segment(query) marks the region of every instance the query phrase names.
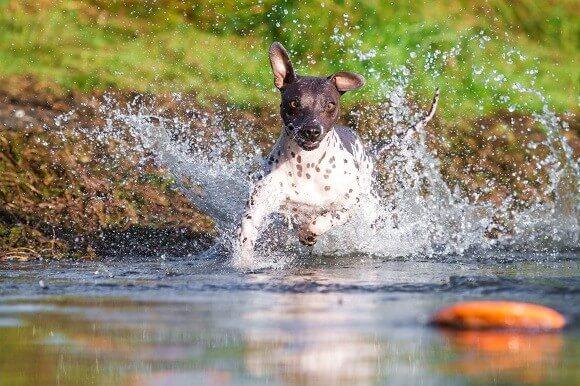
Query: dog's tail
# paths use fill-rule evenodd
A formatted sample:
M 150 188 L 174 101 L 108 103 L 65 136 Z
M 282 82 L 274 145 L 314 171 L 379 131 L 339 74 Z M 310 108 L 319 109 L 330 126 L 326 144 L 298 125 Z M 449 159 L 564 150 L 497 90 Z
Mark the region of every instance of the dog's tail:
M 434 95 L 431 106 L 429 110 L 425 116 L 414 126 L 414 130 L 409 130 L 406 135 L 409 136 L 414 132 L 423 128 L 428 124 L 435 114 L 440 95 L 440 90 L 441 89 L 437 88 Z M 383 144 L 375 153 L 377 157 L 387 150 L 388 146 Z
M 428 112 L 425 117 L 420 120 L 415 126 L 415 129 L 420 129 L 424 127 L 428 124 L 435 114 L 440 95 L 440 90 L 441 89 L 437 88 L 434 95 L 431 106 Z

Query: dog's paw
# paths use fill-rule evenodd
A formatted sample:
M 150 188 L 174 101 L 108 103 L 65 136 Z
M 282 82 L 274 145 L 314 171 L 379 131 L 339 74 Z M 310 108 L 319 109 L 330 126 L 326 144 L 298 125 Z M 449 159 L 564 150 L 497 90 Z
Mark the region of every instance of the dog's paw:
M 298 236 L 299 236 L 299 241 L 304 245 L 309 246 L 313 246 L 317 241 L 317 235 L 311 232 L 306 230 L 307 231 L 301 231 Z

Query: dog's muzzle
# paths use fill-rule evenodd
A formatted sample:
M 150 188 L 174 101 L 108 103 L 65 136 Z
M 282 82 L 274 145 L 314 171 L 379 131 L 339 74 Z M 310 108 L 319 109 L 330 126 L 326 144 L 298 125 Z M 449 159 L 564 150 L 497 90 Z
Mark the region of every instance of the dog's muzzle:
M 307 125 L 296 128 L 293 124 L 288 124 L 285 128 L 287 134 L 303 149 L 308 151 L 316 149 L 319 146 L 323 136 L 323 127 L 320 125 Z

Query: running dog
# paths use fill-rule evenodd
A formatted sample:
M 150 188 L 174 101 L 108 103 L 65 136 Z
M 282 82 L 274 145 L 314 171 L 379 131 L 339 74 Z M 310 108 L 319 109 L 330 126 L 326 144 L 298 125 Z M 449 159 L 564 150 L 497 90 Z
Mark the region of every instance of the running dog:
M 361 88 L 366 82 L 361 75 L 350 72 L 340 72 L 324 77 L 302 76 L 296 74 L 287 52 L 280 43 L 274 42 L 269 49 L 269 57 L 274 77 L 274 82 L 281 94 L 280 112 L 283 123 L 282 133 L 266 159 L 262 178 L 255 185 L 247 205 L 238 234 L 242 266 L 246 267 L 250 264 L 256 240 L 259 236 L 260 228 L 265 218 L 273 212 L 284 214 L 296 225 L 300 242 L 309 246 L 314 245 L 319 237 L 333 227 L 341 225 L 349 220 L 363 197 L 371 191 L 373 164 L 357 134 L 349 128 L 336 125 L 339 116 L 340 98 L 343 93 Z M 432 106 L 422 123 L 428 122 L 434 114 L 438 93 Z

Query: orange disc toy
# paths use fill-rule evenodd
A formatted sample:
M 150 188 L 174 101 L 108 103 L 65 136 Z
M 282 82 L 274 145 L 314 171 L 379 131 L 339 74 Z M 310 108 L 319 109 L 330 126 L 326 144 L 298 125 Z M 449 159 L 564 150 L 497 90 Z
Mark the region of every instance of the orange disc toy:
M 431 319 L 431 323 L 436 325 L 462 329 L 500 329 L 502 328 L 515 329 L 557 330 L 564 327 L 566 323 L 564 316 L 558 312 L 550 308 L 534 304 L 508 301 L 471 301 L 469 302 L 462 302 L 443 309 L 433 315 Z

